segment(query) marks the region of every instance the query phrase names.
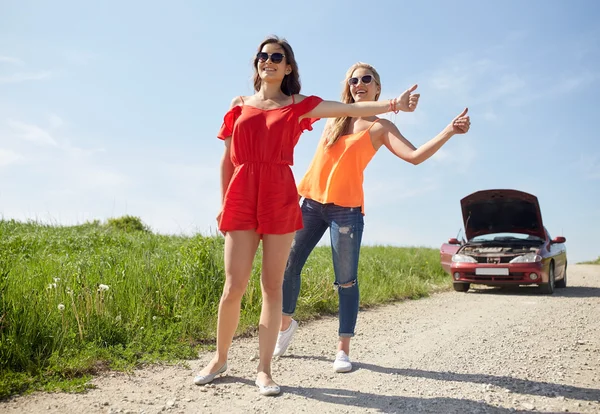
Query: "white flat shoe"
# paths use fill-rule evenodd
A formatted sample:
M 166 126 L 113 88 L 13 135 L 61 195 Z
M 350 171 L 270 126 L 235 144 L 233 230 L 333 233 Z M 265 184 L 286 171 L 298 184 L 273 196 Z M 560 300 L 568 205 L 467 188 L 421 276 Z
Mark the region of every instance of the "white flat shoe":
M 209 383 L 213 381 L 217 376 L 226 372 L 227 368 L 227 361 L 220 369 L 213 373 L 206 375 L 199 375 L 195 376 L 194 381 L 195 385 L 204 385 Z
M 259 394 L 263 396 L 272 396 L 280 394 L 281 391 L 279 386 L 277 385 L 266 386 L 261 384 L 257 380 L 255 383 L 259 388 Z

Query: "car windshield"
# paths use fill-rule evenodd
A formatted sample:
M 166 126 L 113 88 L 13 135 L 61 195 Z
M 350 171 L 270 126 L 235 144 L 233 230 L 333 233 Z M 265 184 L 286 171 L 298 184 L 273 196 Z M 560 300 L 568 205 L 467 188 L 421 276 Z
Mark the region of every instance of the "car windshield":
M 490 234 L 487 234 L 474 237 L 471 241 L 474 242 L 487 242 L 510 241 L 517 241 L 515 240 L 524 241 L 542 241 L 539 237 L 526 234 L 516 233 L 494 233 Z

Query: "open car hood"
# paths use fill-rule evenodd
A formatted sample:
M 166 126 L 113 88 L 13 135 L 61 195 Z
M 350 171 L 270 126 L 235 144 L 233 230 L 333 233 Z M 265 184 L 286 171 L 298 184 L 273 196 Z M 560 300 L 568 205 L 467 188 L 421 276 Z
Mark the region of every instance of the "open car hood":
M 469 240 L 478 235 L 507 232 L 527 234 L 545 239 L 545 233 L 540 209 L 537 197 L 527 193 L 515 190 L 505 190 L 497 189 L 476 192 L 467 196 L 461 200 L 461 205 L 465 230 L 465 234 Z

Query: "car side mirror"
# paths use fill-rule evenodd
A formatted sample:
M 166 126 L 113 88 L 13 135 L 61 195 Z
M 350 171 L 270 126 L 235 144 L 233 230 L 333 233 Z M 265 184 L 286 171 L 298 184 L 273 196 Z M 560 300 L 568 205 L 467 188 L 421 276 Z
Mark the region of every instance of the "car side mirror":
M 552 243 L 564 243 L 566 242 L 566 238 L 561 236 L 557 236 L 559 237 L 555 237 L 552 241 Z
M 448 241 L 449 244 L 454 245 L 459 245 L 461 244 L 459 240 L 456 238 L 450 238 Z

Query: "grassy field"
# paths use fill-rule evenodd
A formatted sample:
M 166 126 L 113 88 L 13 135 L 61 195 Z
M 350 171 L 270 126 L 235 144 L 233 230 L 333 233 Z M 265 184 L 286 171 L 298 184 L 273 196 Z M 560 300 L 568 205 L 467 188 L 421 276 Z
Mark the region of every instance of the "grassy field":
M 103 223 L 97 222 L 69 227 L 64 227 L 0 220 L 0 398 L 37 389 L 82 390 L 92 375 L 106 369 L 127 369 L 147 363 L 195 358 L 199 350 L 214 344 L 218 303 L 224 279 L 222 252 L 223 238 L 197 235 L 193 237 L 156 235 L 151 232 L 135 217 L 126 217 Z M 405 298 L 419 298 L 433 291 L 451 287 L 451 282 L 439 265 L 439 253 L 436 249 L 365 246 L 361 252 L 359 278 L 361 285 L 361 303 L 363 307 Z M 330 248 L 320 247 L 314 251 L 304 269 L 297 318 L 301 320 L 337 312 L 337 295 L 332 287 L 333 275 Z M 256 260 L 252 278 L 242 304 L 242 314 L 238 334 L 254 333 L 260 311 L 261 299 L 259 277 L 261 260 Z

